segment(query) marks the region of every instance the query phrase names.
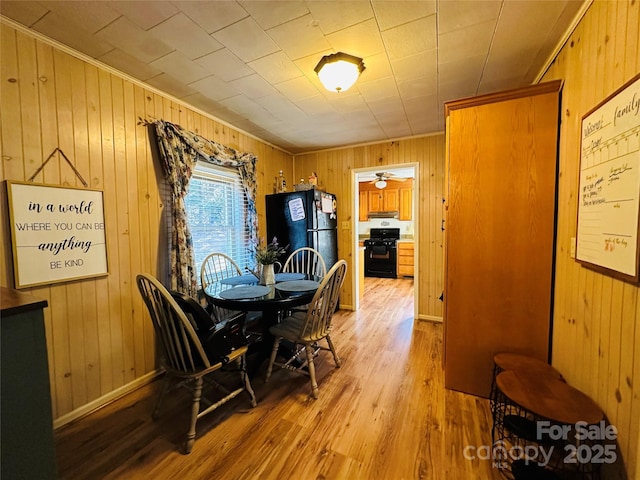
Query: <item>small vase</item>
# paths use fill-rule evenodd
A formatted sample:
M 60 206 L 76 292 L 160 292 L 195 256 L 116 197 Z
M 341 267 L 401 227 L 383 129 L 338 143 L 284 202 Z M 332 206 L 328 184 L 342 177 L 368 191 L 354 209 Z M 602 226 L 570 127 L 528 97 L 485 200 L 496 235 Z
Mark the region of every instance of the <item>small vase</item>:
M 265 264 L 261 266 L 260 279 L 260 285 L 271 285 L 275 284 L 274 264 Z

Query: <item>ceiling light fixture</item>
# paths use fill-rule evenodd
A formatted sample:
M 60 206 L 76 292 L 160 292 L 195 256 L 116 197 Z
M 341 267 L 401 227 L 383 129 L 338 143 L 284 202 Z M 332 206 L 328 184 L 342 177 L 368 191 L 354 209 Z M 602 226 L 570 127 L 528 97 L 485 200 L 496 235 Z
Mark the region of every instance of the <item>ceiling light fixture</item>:
M 337 92 L 342 92 L 348 90 L 357 80 L 360 74 L 364 71 L 365 67 L 362 59 L 342 52 L 324 56 L 314 69 L 318 76 L 320 81 L 327 90 Z
M 380 180 L 376 181 L 375 184 L 374 184 L 376 188 L 381 189 L 385 188 L 387 184 L 387 182 L 383 180 Z

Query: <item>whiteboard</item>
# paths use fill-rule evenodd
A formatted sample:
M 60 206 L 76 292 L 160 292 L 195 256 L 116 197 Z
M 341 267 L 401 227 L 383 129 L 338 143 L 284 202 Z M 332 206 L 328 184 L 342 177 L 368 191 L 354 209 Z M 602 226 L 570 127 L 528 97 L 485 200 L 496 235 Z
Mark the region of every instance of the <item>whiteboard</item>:
M 12 240 L 15 289 L 105 275 L 108 273 L 103 198 L 102 191 L 26 183 L 7 182 L 7 187 Z
M 640 189 L 640 75 L 637 76 L 585 115 L 582 120 L 580 170 L 576 251 L 576 260 L 586 266 L 627 281 L 638 282 L 638 272 Z

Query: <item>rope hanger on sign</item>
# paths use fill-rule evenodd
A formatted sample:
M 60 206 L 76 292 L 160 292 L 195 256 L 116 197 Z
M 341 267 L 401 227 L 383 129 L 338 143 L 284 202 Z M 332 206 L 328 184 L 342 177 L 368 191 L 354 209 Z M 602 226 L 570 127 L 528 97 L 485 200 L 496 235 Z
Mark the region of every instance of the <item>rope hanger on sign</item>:
M 58 146 L 52 152 L 42 164 L 36 171 L 28 180 L 29 182 L 33 182 L 35 178 L 45 166 L 48 162 L 57 152 L 64 158 L 71 168 L 75 174 L 79 179 L 85 187 L 88 187 L 88 183 L 84 179 L 80 173 L 64 153 Z

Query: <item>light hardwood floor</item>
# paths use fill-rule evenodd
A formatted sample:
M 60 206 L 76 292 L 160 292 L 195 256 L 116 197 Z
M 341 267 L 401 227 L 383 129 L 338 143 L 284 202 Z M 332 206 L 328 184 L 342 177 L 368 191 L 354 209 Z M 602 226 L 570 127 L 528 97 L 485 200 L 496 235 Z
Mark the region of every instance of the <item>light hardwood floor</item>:
M 180 478 L 216 480 L 230 479 L 367 479 L 386 480 L 415 479 L 503 479 L 488 460 L 466 460 L 463 454 L 465 446 L 491 445 L 491 419 L 487 400 L 444 389 L 442 362 L 442 325 L 413 320 L 413 280 L 367 279 L 364 301 L 359 312 L 339 311 L 334 318 L 334 343 L 344 363 L 340 369 L 335 368 L 330 354 L 323 352 L 316 361 L 319 386 L 319 400 L 311 399 L 308 379 L 283 370 L 275 371 L 268 385 L 264 383 L 262 372 L 252 382 L 258 398 L 258 406 L 253 410 L 243 394 L 198 423 L 198 435 L 191 455 L 181 455 L 177 449 L 187 426 L 188 401 L 185 393 L 179 392 L 165 405 L 161 418 L 154 422 L 150 415 L 160 382 L 154 382 L 55 432 L 59 475 L 61 479 L 134 478 L 167 479 Z

